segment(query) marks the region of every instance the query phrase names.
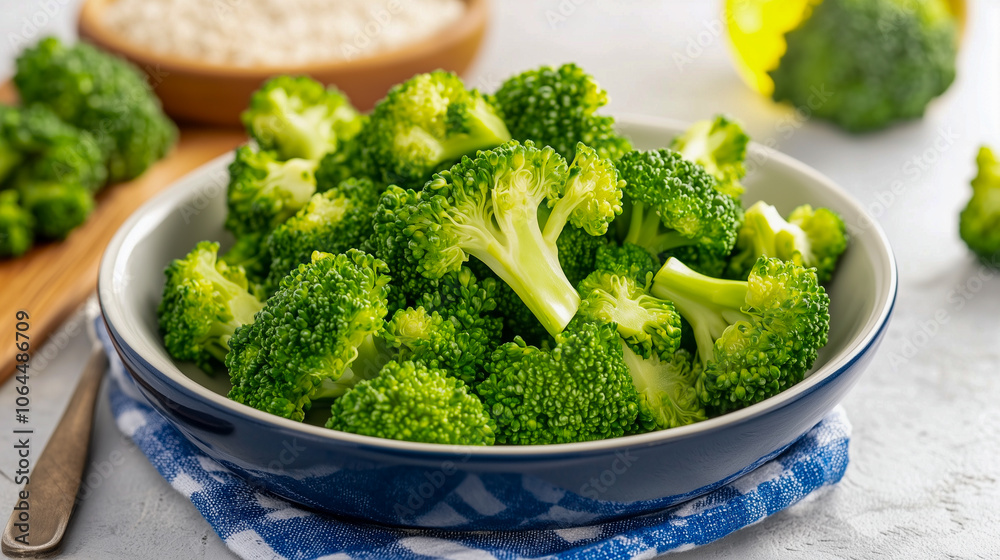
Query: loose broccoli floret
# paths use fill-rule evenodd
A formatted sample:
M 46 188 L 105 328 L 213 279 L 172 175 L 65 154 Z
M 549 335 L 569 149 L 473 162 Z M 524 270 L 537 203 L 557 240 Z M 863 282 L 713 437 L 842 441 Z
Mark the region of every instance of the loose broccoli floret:
M 777 101 L 785 101 L 809 111 L 811 115 L 831 120 L 849 131 L 858 132 L 881 128 L 893 121 L 921 116 L 929 102 L 948 88 L 955 78 L 958 40 L 957 24 L 944 0 L 825 0 L 812 8 L 812 15 L 796 29 L 785 35 L 787 48 L 777 68 L 769 72 L 774 82 L 773 98 Z
M 383 337 L 388 346 L 398 352 L 397 360 L 408 360 L 422 363 L 431 368 L 441 369 L 471 386 L 485 377 L 484 366 L 490 352 L 498 345 L 498 341 L 489 341 L 480 333 L 461 329 L 448 319 L 435 312 L 429 312 L 422 307 L 398 310 L 387 324 Z
M 362 155 L 374 180 L 387 184 L 394 184 L 405 187 L 419 187 L 438 169 L 478 150 L 493 148 L 511 139 L 510 134 L 488 99 L 475 90 L 467 90 L 458 76 L 448 72 L 436 71 L 426 74 L 420 74 L 392 88 L 375 107 L 360 139 Z
M 451 271 L 458 270 L 470 255 L 483 262 L 513 290 L 551 334 L 560 332 L 576 312 L 580 298 L 560 266 L 556 243 L 567 222 L 585 229 L 592 235 L 603 235 L 612 219 L 620 212 L 622 184 L 613 165 L 582 145 L 577 148 L 578 155 L 571 168 L 550 148 L 537 149 L 531 142 L 521 145 L 514 141 L 493 150 L 481 152 L 474 158 L 466 158 L 450 170 L 441 172 L 425 185 L 398 241 L 411 248 L 417 269 L 428 278 L 438 278 Z M 543 227 L 539 222 L 539 209 L 548 205 L 549 213 Z
M 169 151 L 177 137 L 177 129 L 162 112 L 159 103 L 140 72 L 121 58 L 103 52 L 85 43 L 65 47 L 57 38 L 42 39 L 35 47 L 26 49 L 17 60 L 17 72 L 14 78 L 23 105 L 42 104 L 50 108 L 62 120 L 93 134 L 105 155 L 109 178 L 112 182 L 130 179 L 140 174 Z
M 716 412 L 723 412 L 753 404 L 778 393 L 800 381 L 816 359 L 818 350 L 826 344 L 829 327 L 829 297 L 817 280 L 815 271 L 773 258 L 761 257 L 753 267 L 747 281 L 722 280 L 698 274 L 675 258 L 669 259 L 653 279 L 651 294 L 673 302 L 677 309 L 693 328 L 699 358 L 704 367 L 697 384 L 700 400 Z
M 511 77 L 504 82 L 495 94 L 496 105 L 508 126 L 513 138 L 523 142 L 531 140 L 541 146 L 550 146 L 558 153 L 570 161 L 574 158 L 577 144 L 582 143 L 594 149 L 602 158 L 615 159 L 632 149 L 629 140 L 616 132 L 613 117 L 596 115 L 596 111 L 609 102 L 607 94 L 590 75 L 574 64 L 566 64 L 556 69 L 546 66 Z
M 687 351 L 683 350 L 663 359 L 654 354 L 647 358 L 643 358 L 626 345 L 623 348 L 623 359 L 630 372 L 638 395 L 640 410 L 638 417 L 639 431 L 649 431 L 672 428 L 695 423 L 707 419 L 705 408 L 698 395 L 696 384 L 702 372 L 702 366 Z
M 612 243 L 604 245 L 597 250 L 595 258 L 595 269 L 611 272 L 621 275 L 629 275 L 639 282 L 644 283 L 648 274 L 652 274 L 659 270 L 661 264 L 658 259 L 645 249 L 637 245 L 628 242 L 617 245 Z
M 670 147 L 681 154 L 684 158 L 700 165 L 717 180 L 716 187 L 719 191 L 732 197 L 739 203 L 744 190 L 740 180 L 747 174 L 744 166 L 749 138 L 738 122 L 726 116 L 720 115 L 711 120 L 699 121 L 686 130 L 684 134 L 675 138 Z
M 577 442 L 619 437 L 631 430 L 638 413 L 638 397 L 629 372 L 623 361 L 621 343 L 613 325 L 577 321 L 570 323 L 566 330 L 554 336 L 555 344 L 551 350 L 544 350 L 527 345 L 519 338 L 498 348 L 493 354 L 489 377 L 477 386 L 476 390 L 497 423 L 497 442 L 505 444 L 544 444 Z
M 342 141 L 335 152 L 327 153 L 320 161 L 315 173 L 317 184 L 317 192 L 324 192 L 336 187 L 344 181 L 351 179 L 371 179 L 379 192 L 383 191 L 387 185 L 375 180 L 367 168 L 361 154 L 361 143 L 359 139 L 360 134 L 349 141 Z M 367 122 L 367 116 L 361 116 L 362 128 Z
M 303 159 L 280 160 L 274 152 L 255 151 L 248 146 L 242 146 L 235 151 L 235 160 L 229 165 L 230 181 L 227 194 L 228 212 L 224 226 L 238 237 L 245 235 L 266 234 L 292 216 L 308 203 L 316 190 L 315 172 L 316 162 Z
M 716 180 L 699 165 L 685 160 L 679 153 L 664 149 L 653 151 L 633 151 L 626 154 L 616 164 L 626 184 L 626 205 L 620 228 L 625 229 L 622 241 L 643 247 L 654 257 L 677 256 L 694 268 L 707 274 L 720 274 L 736 239 L 739 210 L 733 198 L 720 193 L 716 188 Z
M 820 284 L 830 280 L 839 258 L 847 246 L 846 226 L 838 214 L 826 208 L 814 209 L 808 205 L 797 207 L 789 216 L 789 221 L 784 220 L 774 206 L 759 201 L 746 211 L 743 224 L 740 228 L 734 252 L 727 267 L 726 277 L 745 280 L 760 256 L 773 257 L 807 267 L 815 267 Z
M 381 366 L 376 358 L 381 352 L 374 337 L 384 326 L 388 278 L 385 264 L 362 252 L 353 249 L 344 254 L 335 255 L 315 252 L 310 264 L 303 264 L 283 279 L 278 290 L 266 303 L 253 322 L 238 329 L 230 342 L 231 352 L 225 357 L 232 384 L 229 398 L 270 413 L 300 421 L 314 400 L 339 396 L 362 379 L 373 377 Z
M 1000 266 L 1000 163 L 991 148 L 982 145 L 977 156 L 978 175 L 972 180 L 973 195 L 960 215 L 960 235 L 970 249 L 980 256 L 983 261 L 995 267 Z
M 270 294 L 276 290 L 282 278 L 301 263 L 309 262 L 313 251 L 332 253 L 341 253 L 358 246 L 371 235 L 373 213 L 378 200 L 377 193 L 369 180 L 350 180 L 331 190 L 313 195 L 308 204 L 299 210 L 292 218 L 280 225 L 271 233 L 266 242 L 270 257 L 268 276 L 264 289 Z
M 273 150 L 281 160 L 296 158 L 318 161 L 326 154 L 336 152 L 355 137 L 362 127 L 363 119 L 350 103 L 344 94 L 332 86 L 328 87 L 306 76 L 278 76 L 268 81 L 252 95 L 248 109 L 242 113 L 241 118 L 248 133 L 255 140 L 262 150 Z
M 94 198 L 90 191 L 77 183 L 25 182 L 18 185 L 18 190 L 22 207 L 34 216 L 36 232 L 40 237 L 51 239 L 63 239 L 74 229 L 85 221 L 94 208 Z
M 469 393 L 467 386 L 442 370 L 419 362 L 406 361 L 401 363 L 390 361 L 374 379 L 362 381 L 332 405 L 332 416 L 325 426 L 329 428 L 364 435 L 398 440 L 459 445 L 492 445 L 494 441 L 494 425 L 479 399 Z
M 213 372 L 219 364 L 223 364 L 230 349 L 229 342 L 237 328 L 253 322 L 255 314 L 263 308 L 263 303 L 248 292 L 248 282 L 241 267 L 230 267 L 217 259 L 219 244 L 205 241 L 200 243 L 184 258 L 175 260 L 165 269 L 166 282 L 158 311 L 159 324 L 167 351 L 176 359 L 192 361 L 206 371 Z
M 0 191 L 0 258 L 20 256 L 30 249 L 34 240 L 34 229 L 35 221 L 31 212 L 21 207 L 18 202 L 18 193 L 13 190 Z
M 639 283 L 631 276 L 597 270 L 580 283 L 579 292 L 582 299 L 578 315 L 585 320 L 616 324 L 618 333 L 632 350 L 644 358 L 657 355 L 667 361 L 679 349 L 681 334 L 681 319 L 672 303 L 650 295 L 647 290 L 648 285 Z

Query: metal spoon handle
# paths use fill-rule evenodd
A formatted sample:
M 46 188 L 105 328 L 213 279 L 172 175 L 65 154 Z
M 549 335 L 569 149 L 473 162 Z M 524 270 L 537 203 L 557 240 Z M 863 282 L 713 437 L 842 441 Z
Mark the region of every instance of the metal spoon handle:
M 2 539 L 2 552 L 7 556 L 23 557 L 49 554 L 56 550 L 60 544 L 71 516 L 86 463 L 91 436 L 94 409 L 101 380 L 107 364 L 107 357 L 101 348 L 95 345 L 68 405 L 47 444 L 30 474 L 29 482 L 20 490 L 16 504 L 19 508 L 25 502 L 28 509 L 15 509 L 7 523 Z M 27 532 L 17 525 L 25 522 L 23 512 L 27 512 Z

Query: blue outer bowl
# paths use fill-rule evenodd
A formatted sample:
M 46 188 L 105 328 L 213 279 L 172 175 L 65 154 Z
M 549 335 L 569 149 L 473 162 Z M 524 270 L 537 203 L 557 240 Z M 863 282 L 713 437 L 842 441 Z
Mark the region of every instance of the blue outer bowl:
M 869 364 L 885 332 L 896 296 L 896 267 L 886 237 L 858 203 L 822 175 L 792 159 L 759 146 L 751 146 L 746 201 L 767 200 L 785 212 L 802 203 L 831 207 L 844 215 L 853 240 L 829 289 L 831 296 L 831 337 L 812 373 L 804 381 L 777 396 L 747 408 L 691 426 L 597 442 L 541 446 L 464 447 L 391 441 L 345 433 L 275 417 L 226 399 L 227 379 L 210 378 L 189 364 L 175 364 L 163 349 L 157 330 L 155 311 L 163 284 L 161 270 L 201 239 L 229 240 L 221 226 L 225 212 L 226 157 L 206 164 L 136 212 L 109 244 L 100 269 L 99 295 L 113 342 L 142 396 L 199 449 L 254 485 L 316 510 L 390 525 L 468 530 L 529 529 L 574 526 L 655 511 L 707 492 L 755 468 L 793 443 L 843 398 Z M 641 149 L 665 146 L 681 127 L 647 118 L 621 118 L 621 128 Z

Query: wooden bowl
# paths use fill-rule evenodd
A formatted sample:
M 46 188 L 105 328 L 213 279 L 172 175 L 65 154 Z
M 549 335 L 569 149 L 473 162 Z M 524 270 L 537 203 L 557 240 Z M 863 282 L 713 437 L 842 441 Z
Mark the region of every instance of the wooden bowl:
M 465 0 L 467 8 L 459 19 L 429 38 L 359 59 L 300 65 L 241 67 L 218 65 L 156 52 L 145 46 L 125 40 L 103 24 L 102 12 L 113 0 L 86 0 L 82 6 L 77 29 L 82 38 L 105 50 L 121 55 L 145 71 L 166 112 L 175 120 L 213 125 L 240 125 L 239 113 L 246 108 L 251 95 L 266 79 L 279 74 L 308 75 L 321 82 L 335 85 L 347 94 L 357 109 L 367 111 L 393 86 L 418 73 L 441 69 L 462 73 L 468 68 L 480 48 L 487 26 L 489 11 L 488 0 Z

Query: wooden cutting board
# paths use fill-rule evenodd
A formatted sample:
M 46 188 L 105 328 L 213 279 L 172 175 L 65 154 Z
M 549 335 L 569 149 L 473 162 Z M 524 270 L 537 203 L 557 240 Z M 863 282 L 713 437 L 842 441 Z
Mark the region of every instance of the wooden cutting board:
M 109 186 L 99 194 L 97 206 L 87 222 L 75 230 L 63 241 L 38 244 L 21 258 L 0 260 L 0 376 L 0 385 L 15 371 L 16 360 L 15 333 L 16 315 L 19 310 L 27 311 L 30 317 L 30 354 L 37 355 L 46 339 L 96 288 L 99 263 L 106 245 L 121 225 L 140 205 L 190 171 L 215 157 L 233 149 L 247 138 L 241 129 L 224 129 L 181 126 L 179 141 L 173 151 L 135 180 Z M 0 85 L 0 103 L 14 103 L 17 95 L 10 84 Z

